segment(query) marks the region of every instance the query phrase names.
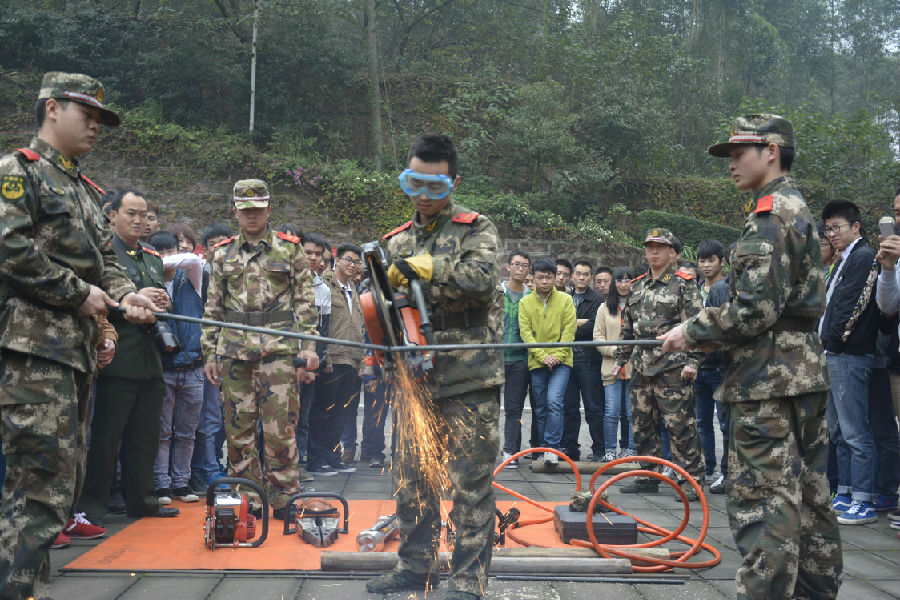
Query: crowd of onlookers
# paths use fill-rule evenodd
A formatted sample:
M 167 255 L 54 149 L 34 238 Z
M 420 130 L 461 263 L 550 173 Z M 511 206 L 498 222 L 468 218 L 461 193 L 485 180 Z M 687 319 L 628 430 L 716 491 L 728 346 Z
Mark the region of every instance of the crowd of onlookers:
M 857 208 L 850 203 L 830 203 L 823 212 L 819 243 L 826 272 L 826 312 L 817 325 L 827 356 L 832 385 L 827 414 L 831 452 L 829 471 L 834 509 L 850 524 L 872 522 L 877 511 L 892 511 L 892 527 L 900 528 L 896 497 L 900 483 L 900 446 L 896 416 L 900 385 L 900 360 L 898 336 L 900 239 L 883 241 L 879 252 L 868 245 Z M 509 459 L 525 447 L 553 447 L 574 460 L 606 462 L 636 453 L 631 424 L 630 367 L 615 372 L 615 345 L 579 345 L 567 348 L 505 349 L 503 460 Z M 621 339 L 623 315 L 634 280 L 648 268 L 598 266 L 588 259 L 534 257 L 518 249 L 506 256 L 506 275 L 497 288 L 502 301 L 504 343 L 589 341 L 614 342 Z M 389 467 L 384 427 L 390 408 L 389 390 L 374 359 L 349 354 L 345 346 L 321 343 L 316 347 L 321 361 L 319 381 L 303 385 L 297 433 L 301 482 L 355 471 L 358 465 L 374 469 Z M 156 497 L 163 508 L 174 501 L 197 502 L 210 484 L 226 474 L 223 453 L 225 432 L 218 388 L 202 377 L 199 325 L 171 323 L 180 348 L 169 357 L 162 352 L 164 399 L 158 431 L 139 422 L 144 440 L 149 429 L 159 440 L 152 477 Z M 169 311 L 187 316 L 202 317 L 215 246 L 234 235 L 230 225 L 215 222 L 198 235 L 187 224 L 175 223 L 162 228 L 159 207 L 150 200 L 141 240 L 162 257 Z M 334 295 L 362 283 L 365 274 L 360 248 L 352 244 L 333 245 L 322 235 L 284 224 L 279 231 L 299 237 L 313 274 L 319 335 L 365 342 L 360 311 L 340 304 L 334 311 Z M 722 351 L 706 354 L 694 381 L 695 418 L 706 467 L 705 483 L 711 493 L 725 493 L 728 479 L 728 399 L 714 399 L 725 366 Z M 87 538 L 103 536 L 103 512 L 129 512 L 121 494 L 129 479 L 130 436 L 138 437 L 138 429 L 124 428 L 118 466 L 108 473 L 92 473 L 89 453 L 87 482 L 110 488 L 99 495 L 88 489 L 83 497 L 103 498 L 104 508 L 76 514 L 54 547 L 65 545 L 66 537 Z M 718 306 L 728 301 L 728 249 L 716 239 L 699 244 L 696 263 L 684 261 L 676 238 L 674 267 L 698 286 L 705 306 Z M 114 230 L 128 223 L 121 197 L 114 194 L 107 208 Z M 532 415 L 527 444 L 522 441 L 522 415 L 528 398 Z M 664 424 L 660 422 L 663 459 L 672 459 Z M 716 416 L 724 443 L 718 461 L 714 429 Z M 591 446 L 581 451 L 582 409 Z M 535 453 L 524 458 L 557 463 L 556 455 Z M 335 385 L 344 369 L 352 373 L 352 385 Z M 100 382 L 108 362 L 100 348 Z M 517 468 L 519 460 L 512 459 L 506 468 Z M 362 440 L 356 434 L 362 416 Z
M 868 243 L 858 207 L 848 202 L 831 202 L 823 209 L 819 243 L 825 271 L 825 314 L 815 323 L 826 354 L 831 383 L 826 415 L 830 445 L 828 477 L 839 523 L 853 525 L 875 522 L 878 512 L 887 512 L 891 527 L 899 530 L 900 442 L 897 417 L 900 394 L 900 344 L 897 333 L 900 305 L 900 237 L 881 236 L 878 252 Z M 587 460 L 605 461 L 636 454 L 631 431 L 630 370 L 627 366 L 614 376 L 615 347 L 602 345 L 597 348 L 505 350 L 505 424 L 502 459 L 511 459 L 522 447 L 520 422 L 526 397 L 530 399 L 533 415 L 529 446 L 555 448 L 574 460 L 584 457 L 578 442 L 582 407 L 591 442 Z M 504 342 L 619 341 L 626 304 L 634 278 L 646 273 L 648 268 L 594 266 L 590 260 L 534 258 L 524 251 L 512 251 L 506 259 L 508 278 L 504 282 Z M 728 482 L 728 398 L 715 398 L 726 362 L 720 350 L 705 354 L 694 382 L 695 419 L 706 466 L 705 483 L 711 493 L 725 493 Z M 682 260 L 680 244 L 676 238 L 674 268 L 699 286 L 704 306 L 719 306 L 729 301 L 728 250 L 718 240 L 706 240 L 697 247 L 697 263 Z M 663 459 L 672 460 L 665 424 L 660 420 Z M 721 460 L 717 462 L 715 416 L 722 434 Z M 557 457 L 548 453 L 525 457 L 557 463 Z M 571 295 L 572 303 L 555 300 L 554 291 Z M 900 194 L 894 205 L 900 223 Z M 516 468 L 518 460 L 511 460 L 506 468 Z

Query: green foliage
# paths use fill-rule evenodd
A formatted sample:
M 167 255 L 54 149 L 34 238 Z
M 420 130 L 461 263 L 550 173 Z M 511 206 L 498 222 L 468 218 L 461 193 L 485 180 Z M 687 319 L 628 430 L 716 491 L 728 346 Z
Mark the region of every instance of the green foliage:
M 641 240 L 645 232 L 652 228 L 665 228 L 670 230 L 677 236 L 684 246 L 696 248 L 702 241 L 709 239 L 717 239 L 727 247 L 739 238 L 741 231 L 739 229 L 711 223 L 680 214 L 654 210 L 640 211 L 636 216 L 636 224 Z
M 747 215 L 743 209 L 749 198 L 749 194 L 742 194 L 730 180 L 698 177 L 664 178 L 654 177 L 629 180 L 614 190 L 614 196 L 634 210 L 656 209 L 675 214 L 691 215 L 704 221 L 734 227 L 741 227 Z
M 354 229 L 358 237 L 379 238 L 399 224 L 409 220 L 412 214 L 412 204 L 400 189 L 395 176 L 366 169 L 354 161 L 340 160 L 302 170 L 303 176 L 299 178 L 294 170 L 294 182 L 303 190 L 312 193 L 314 200 L 313 209 L 317 216 L 324 217 L 341 226 Z
M 263 154 L 248 140 L 246 135 L 230 132 L 225 129 L 190 129 L 165 120 L 162 116 L 162 109 L 158 103 L 149 102 L 125 113 L 120 129 L 110 131 L 109 135 L 115 138 L 116 158 L 138 164 L 152 164 L 156 167 L 169 167 L 158 171 L 161 178 L 156 182 L 167 186 L 190 184 L 193 176 L 199 171 L 208 178 L 218 177 L 232 179 L 232 172 L 239 171 L 241 177 L 257 177 L 270 180 L 280 171 L 276 157 Z M 112 150 L 100 142 L 97 153 L 102 155 Z

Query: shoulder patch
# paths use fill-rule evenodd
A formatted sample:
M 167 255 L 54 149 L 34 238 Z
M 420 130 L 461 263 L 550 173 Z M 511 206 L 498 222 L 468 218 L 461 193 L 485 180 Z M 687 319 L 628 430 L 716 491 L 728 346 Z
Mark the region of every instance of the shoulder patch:
M 276 235 L 280 239 L 290 242 L 294 244 L 298 244 L 302 241 L 299 237 L 282 232 L 278 231 Z
M 406 223 L 400 226 L 383 236 L 382 240 L 386 240 L 391 237 L 407 229 L 412 226 L 413 222 L 411 220 Z
M 156 257 L 161 258 L 161 255 L 156 251 L 150 248 L 142 246 L 143 251 Z
M 636 282 L 645 277 L 650 273 L 648 272 L 649 273 L 645 273 L 633 279 L 632 278 L 632 283 Z
M 759 199 L 755 208 L 754 212 L 758 214 L 762 212 L 771 212 L 773 209 L 774 199 L 772 195 L 766 195 Z
M 235 237 L 236 236 L 232 236 L 214 245 L 213 247 L 216 248 L 226 245 L 234 241 Z
M 460 213 L 453 216 L 451 220 L 456 223 L 462 223 L 469 224 L 473 223 L 475 219 L 480 215 L 476 211 L 471 213 Z
M 98 185 L 85 176 L 80 174 L 81 179 L 84 181 L 96 190 L 102 195 L 105 196 L 106 192 Z
M 40 157 L 38 153 L 33 150 L 29 148 L 17 148 L 16 151 L 22 154 L 28 161 L 33 162 L 38 161 Z
M 682 279 L 689 280 L 694 279 L 693 275 L 687 272 L 679 270 L 677 270 L 674 274 L 682 278 Z

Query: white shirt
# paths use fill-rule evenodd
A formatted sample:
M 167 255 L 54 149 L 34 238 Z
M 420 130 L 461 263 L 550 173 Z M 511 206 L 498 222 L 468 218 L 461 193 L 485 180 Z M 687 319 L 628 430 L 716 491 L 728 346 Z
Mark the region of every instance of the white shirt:
M 344 293 L 345 298 L 348 304 L 350 315 L 352 316 L 353 312 L 352 289 L 353 291 L 352 284 L 348 281 L 347 285 L 339 281 L 336 277 L 336 279 Z

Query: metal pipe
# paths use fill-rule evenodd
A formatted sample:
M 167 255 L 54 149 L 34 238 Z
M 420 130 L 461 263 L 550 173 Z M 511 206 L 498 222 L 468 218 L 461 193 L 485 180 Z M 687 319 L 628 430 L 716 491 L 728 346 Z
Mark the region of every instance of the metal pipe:
M 249 332 L 338 345 L 389 352 L 449 351 L 456 350 L 487 349 L 514 349 L 615 346 L 660 346 L 664 342 L 657 340 L 644 340 L 594 341 L 590 340 L 566 342 L 524 343 L 443 344 L 436 344 L 417 346 L 391 346 L 346 340 L 268 328 L 240 324 L 162 312 L 153 312 L 154 317 L 160 320 L 170 320 L 186 322 L 216 327 L 229 328 Z M 124 313 L 125 309 L 121 307 L 108 309 L 112 312 Z

